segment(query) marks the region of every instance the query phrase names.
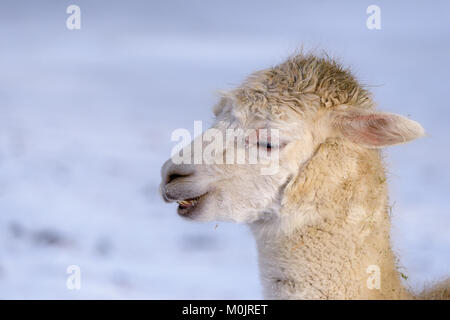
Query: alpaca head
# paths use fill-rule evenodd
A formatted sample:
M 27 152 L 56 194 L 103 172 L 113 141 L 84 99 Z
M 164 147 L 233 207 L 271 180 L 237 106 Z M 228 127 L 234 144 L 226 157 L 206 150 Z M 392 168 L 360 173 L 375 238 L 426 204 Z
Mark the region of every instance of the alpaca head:
M 278 66 L 258 72 L 250 76 L 241 87 L 225 94 L 214 109 L 216 120 L 214 125 L 181 151 L 184 161 L 169 159 L 162 168 L 162 181 L 160 189 L 165 202 L 179 202 L 178 213 L 183 217 L 204 221 L 218 220 L 250 223 L 261 220 L 277 219 L 282 206 L 285 188 L 292 178 L 296 177 L 320 145 L 328 139 L 341 139 L 368 148 L 377 148 L 407 142 L 424 134 L 423 129 L 418 123 L 399 115 L 376 112 L 369 93 L 359 85 L 351 74 L 329 59 L 299 55 Z

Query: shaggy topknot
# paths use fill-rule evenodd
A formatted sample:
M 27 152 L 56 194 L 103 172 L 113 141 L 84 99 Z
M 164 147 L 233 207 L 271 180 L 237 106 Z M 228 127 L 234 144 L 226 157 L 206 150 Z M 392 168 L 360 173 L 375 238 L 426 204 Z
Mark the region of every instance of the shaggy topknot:
M 281 106 L 286 106 L 302 114 L 310 108 L 332 108 L 342 104 L 371 109 L 374 105 L 370 93 L 360 85 L 352 73 L 327 56 L 319 57 L 310 54 L 306 55 L 299 54 L 276 66 L 255 73 L 248 77 L 242 86 L 234 91 L 235 96 L 244 105 L 248 106 L 252 109 L 264 107 L 272 110 Z

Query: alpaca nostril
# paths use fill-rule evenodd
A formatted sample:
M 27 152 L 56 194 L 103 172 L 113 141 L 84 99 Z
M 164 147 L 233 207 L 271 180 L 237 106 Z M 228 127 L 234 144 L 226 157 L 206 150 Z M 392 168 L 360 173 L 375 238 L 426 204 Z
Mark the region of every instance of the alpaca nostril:
M 189 176 L 191 174 L 182 175 L 184 174 L 175 173 L 168 175 L 167 183 L 169 183 L 176 179 L 177 179 Z
M 195 171 L 194 167 L 192 165 L 184 164 L 177 164 L 173 163 L 170 159 L 163 165 L 161 172 L 162 180 L 164 184 L 168 184 L 173 181 L 179 179 L 187 177 L 193 175 Z

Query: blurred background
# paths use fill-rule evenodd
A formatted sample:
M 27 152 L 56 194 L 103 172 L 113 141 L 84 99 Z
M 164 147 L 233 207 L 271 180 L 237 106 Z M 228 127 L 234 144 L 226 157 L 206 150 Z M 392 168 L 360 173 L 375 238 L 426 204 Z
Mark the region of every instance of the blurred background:
M 193 120 L 211 122 L 216 90 L 233 88 L 252 72 L 281 62 L 298 48 L 323 50 L 352 69 L 360 81 L 370 87 L 381 110 L 404 114 L 422 123 L 428 133 L 427 137 L 409 144 L 386 149 L 393 219 L 392 239 L 408 284 L 417 289 L 450 273 L 450 171 L 449 129 L 450 1 L 209 1 L 205 0 L 133 1 L 76 0 L 32 1 L 13 0 L 0 2 L 0 298 L 115 299 L 262 299 L 254 240 L 246 226 L 222 223 L 198 224 L 181 220 L 176 213 L 176 206 L 163 203 L 158 194 L 159 170 L 176 143 L 170 140 L 171 131 L 178 128 L 193 130 Z M 81 30 L 68 30 L 66 9 L 71 3 L 81 7 Z M 368 30 L 366 8 L 374 3 L 381 8 L 381 30 Z M 81 269 L 81 290 L 67 290 L 68 265 L 78 265 Z

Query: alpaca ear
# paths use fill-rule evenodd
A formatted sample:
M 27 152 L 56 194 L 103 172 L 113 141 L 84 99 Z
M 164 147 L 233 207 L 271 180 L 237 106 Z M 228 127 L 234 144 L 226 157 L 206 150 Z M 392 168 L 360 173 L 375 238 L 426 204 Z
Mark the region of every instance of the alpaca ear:
M 366 111 L 354 108 L 350 108 L 346 110 L 332 112 L 332 127 L 339 135 L 353 142 L 369 148 L 378 148 L 405 143 L 420 137 L 425 134 L 423 127 L 418 123 L 400 115 L 387 113 Z

